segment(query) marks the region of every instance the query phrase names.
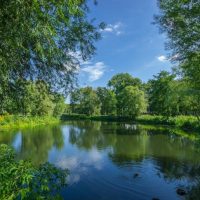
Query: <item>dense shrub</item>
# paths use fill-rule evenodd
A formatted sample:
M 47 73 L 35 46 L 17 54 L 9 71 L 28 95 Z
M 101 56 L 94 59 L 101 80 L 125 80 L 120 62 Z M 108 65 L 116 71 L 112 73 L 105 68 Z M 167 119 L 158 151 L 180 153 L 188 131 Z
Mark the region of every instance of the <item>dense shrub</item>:
M 26 199 L 32 200 L 39 199 L 54 199 L 58 198 L 57 192 L 61 187 L 66 186 L 66 179 L 68 172 L 67 170 L 62 170 L 57 168 L 51 164 L 46 163 L 38 167 L 33 166 L 31 162 L 23 160 L 17 161 L 16 162 L 14 150 L 6 145 L 0 145 L 0 199 L 3 200 Z

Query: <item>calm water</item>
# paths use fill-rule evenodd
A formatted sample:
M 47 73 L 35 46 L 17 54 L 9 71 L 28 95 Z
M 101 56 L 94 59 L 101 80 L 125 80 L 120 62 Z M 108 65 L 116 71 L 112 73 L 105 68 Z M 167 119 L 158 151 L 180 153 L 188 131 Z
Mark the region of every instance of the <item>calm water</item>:
M 150 200 L 153 198 L 158 198 L 162 200 L 167 200 L 186 199 L 176 193 L 177 188 L 183 188 L 190 192 L 194 197 L 188 196 L 189 199 L 200 199 L 199 185 L 200 175 L 200 159 L 198 146 L 194 136 L 188 138 L 186 133 L 178 131 L 176 135 L 170 130 L 153 127 L 122 123 L 95 122 L 85 121 L 75 121 L 55 126 L 41 127 L 11 133 L 0 133 L 0 143 L 11 144 L 17 151 L 18 158 L 23 158 L 30 159 L 37 165 L 48 161 L 62 168 L 67 168 L 70 170 L 69 183 L 68 187 L 63 189 L 61 193 L 64 199 L 82 199 L 93 200 L 104 199 L 127 200 L 131 199 L 140 200 Z

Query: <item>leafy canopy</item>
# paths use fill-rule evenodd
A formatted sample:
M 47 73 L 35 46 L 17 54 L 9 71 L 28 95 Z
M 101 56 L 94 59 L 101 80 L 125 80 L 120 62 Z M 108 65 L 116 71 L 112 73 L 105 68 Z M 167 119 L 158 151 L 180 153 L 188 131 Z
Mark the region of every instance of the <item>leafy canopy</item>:
M 115 115 L 116 113 L 116 106 L 117 102 L 115 93 L 111 90 L 104 87 L 98 87 L 96 91 L 98 98 L 100 102 L 100 109 L 101 115 Z
M 171 57 L 176 60 L 183 62 L 188 59 L 194 56 L 200 52 L 200 17 L 199 13 L 200 9 L 200 4 L 199 0 L 177 0 L 179 1 L 171 0 L 158 0 L 158 5 L 160 9 L 160 14 L 155 17 L 155 23 L 159 24 L 161 32 L 166 32 L 169 39 L 166 45 L 167 49 L 173 50 Z
M 108 86 L 112 88 L 116 94 L 117 95 L 127 86 L 136 86 L 141 87 L 142 83 L 140 79 L 139 78 L 135 78 L 130 75 L 131 74 L 125 73 L 120 73 L 115 75 L 114 75 L 108 83 Z
M 141 90 L 136 86 L 128 86 L 124 88 L 124 89 L 120 94 L 119 102 L 121 105 L 121 113 L 119 113 L 120 115 L 125 116 L 129 116 L 134 118 L 140 115 L 141 113 L 146 112 L 147 103 L 146 101 L 144 92 Z
M 83 59 L 89 58 L 95 52 L 94 42 L 100 38 L 99 29 L 105 25 L 102 24 L 95 26 L 92 21 L 88 21 L 87 14 L 89 10 L 86 0 L 64 0 L 60 1 L 54 0 L 10 0 L 6 1 L 0 0 L 0 30 L 1 34 L 0 45 L 0 61 L 1 65 L 0 70 L 0 91 L 2 90 L 2 86 L 4 85 L 3 89 L 11 83 L 19 78 L 22 78 L 28 80 L 35 80 L 39 79 L 44 81 L 56 89 L 64 89 L 65 93 L 70 86 L 74 79 L 74 74 L 77 70 L 78 62 L 76 53 L 78 52 Z
M 100 103 L 97 95 L 95 90 L 92 89 L 92 87 L 84 87 L 86 88 L 81 88 L 74 91 L 71 95 L 71 102 L 72 112 L 75 113 L 91 115 L 96 115 L 100 114 Z
M 193 108 L 194 113 L 198 116 L 200 115 L 200 78 L 199 80 L 200 74 L 200 13 L 200 0 L 177 0 L 179 1 L 171 0 L 158 0 L 158 5 L 160 9 L 160 14 L 155 17 L 155 23 L 159 24 L 160 30 L 163 32 L 167 33 L 168 38 L 168 42 L 166 44 L 167 49 L 172 51 L 170 57 L 172 61 L 177 61 L 181 74 L 186 82 L 188 83 L 188 95 L 192 97 L 193 101 L 191 105 Z

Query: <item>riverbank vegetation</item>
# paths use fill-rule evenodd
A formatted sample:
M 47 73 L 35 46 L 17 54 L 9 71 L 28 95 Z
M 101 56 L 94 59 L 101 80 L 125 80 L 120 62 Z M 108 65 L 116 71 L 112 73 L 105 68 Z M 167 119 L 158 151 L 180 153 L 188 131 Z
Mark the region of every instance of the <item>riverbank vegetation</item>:
M 60 120 L 57 118 L 50 116 L 29 116 L 11 115 L 7 115 L 9 114 L 0 116 L 0 131 L 2 130 L 15 129 L 19 129 L 23 128 L 34 127 L 40 125 L 45 125 L 58 124 Z
M 183 77 L 179 77 L 174 73 L 170 73 L 166 71 L 162 71 L 159 73 L 146 83 L 144 83 L 138 78 L 132 77 L 130 74 L 126 73 L 117 74 L 111 78 L 106 87 L 100 87 L 96 88 L 88 87 L 77 89 L 71 94 L 71 101 L 67 111 L 68 115 L 72 114 L 71 118 L 78 119 L 88 119 L 99 120 L 118 121 L 133 120 L 144 123 L 154 124 L 172 125 L 181 128 L 187 129 L 200 130 L 199 109 L 197 104 L 199 96 L 190 92 L 190 85 Z M 63 116 L 62 118 L 68 118 Z
M 34 1 L 28 2 L 24 0 L 17 1 L 12 0 L 8 2 L 4 1 L 0 9 L 1 23 L 0 22 L 1 34 L 1 38 L 0 47 L 1 51 L 0 56 L 1 65 L 0 70 L 0 112 L 1 118 L 0 128 L 7 126 L 23 126 L 29 122 L 29 125 L 47 122 L 46 117 L 59 117 L 62 113 L 65 107 L 65 99 L 69 92 L 75 85 L 77 70 L 80 64 L 79 58 L 84 61 L 90 58 L 95 52 L 94 42 L 101 38 L 100 31 L 105 26 L 103 23 L 97 24 L 87 18 L 89 8 L 86 1 L 72 1 L 65 0 L 61 2 L 53 1 Z
M 179 78 L 174 74 L 170 74 L 169 72 L 165 71 L 161 71 L 160 73 L 146 83 L 142 83 L 142 81 L 138 78 L 132 77 L 129 73 L 124 73 L 118 74 L 112 77 L 110 81 L 108 82 L 107 87 L 100 87 L 96 88 L 88 87 L 78 89 L 73 92 L 71 96 L 71 101 L 70 108 L 69 112 L 73 113 L 91 115 L 109 115 L 129 117 L 136 117 L 143 113 L 147 113 L 155 115 L 162 115 L 167 117 L 179 115 L 196 115 L 198 119 L 197 113 L 198 109 L 194 105 L 194 99 L 188 91 L 190 88 L 183 79 Z
M 152 79 L 145 83 L 139 79 L 127 73 L 122 73 L 114 75 L 108 82 L 106 87 L 100 87 L 94 88 L 90 87 L 78 88 L 74 88 L 75 77 L 81 61 L 89 59 L 95 52 L 94 42 L 100 39 L 100 30 L 106 26 L 103 23 L 95 25 L 87 19 L 88 8 L 86 1 L 64 2 L 51 2 L 51 6 L 46 2 L 42 2 L 40 6 L 37 1 L 31 4 L 27 4 L 22 0 L 20 1 L 11 1 L 8 6 L 6 3 L 1 9 L 1 16 L 2 20 L 8 22 L 1 24 L 3 31 L 1 46 L 4 50 L 0 57 L 1 61 L 0 86 L 0 115 L 4 115 L 8 114 L 18 116 L 25 116 L 17 118 L 25 122 L 28 116 L 32 117 L 41 116 L 49 116 L 58 117 L 64 112 L 70 114 L 82 114 L 90 117 L 101 115 L 127 119 L 125 118 L 139 119 L 145 121 L 163 122 L 168 124 L 181 124 L 181 120 L 185 122 L 178 126 L 189 127 L 198 127 L 200 122 L 200 81 L 199 42 L 199 23 L 194 23 L 198 16 L 198 11 L 199 5 L 194 2 L 184 1 L 176 2 L 159 0 L 158 5 L 161 12 L 156 16 L 154 21 L 169 38 L 167 46 L 171 51 L 171 55 L 167 58 L 175 64 L 173 72 L 162 71 L 155 75 Z M 65 100 L 68 95 L 70 96 L 70 105 L 65 105 Z M 177 119 L 178 122 L 168 123 L 172 117 Z M 154 116 L 145 116 L 145 120 L 140 117 L 143 113 Z M 12 18 L 7 19 L 8 13 L 12 13 Z M 191 120 L 191 116 L 196 116 L 197 120 Z M 51 12 L 55 8 L 60 12 Z M 39 26 L 33 26 L 32 21 Z M 2 124 L 7 124 L 3 120 Z
M 58 192 L 62 187 L 66 186 L 66 179 L 68 174 L 68 170 L 62 170 L 48 163 L 43 164 L 39 166 L 34 166 L 31 162 L 22 160 L 17 161 L 16 156 L 14 150 L 6 145 L 0 145 L 0 182 L 1 180 L 0 189 L 0 199 L 4 200 L 11 199 L 28 199 L 32 200 L 37 199 L 59 199 Z
M 171 1 L 159 0 L 158 5 L 160 9 L 160 13 L 154 17 L 154 23 L 159 26 L 162 33 L 166 33 L 168 38 L 166 46 L 170 53 L 167 59 L 174 64 L 172 72 L 162 71 L 155 75 L 152 79 L 143 84 L 141 80 L 126 73 L 117 74 L 111 78 L 106 87 L 101 87 L 95 88 L 87 87 L 75 90 L 72 94 L 70 106 L 68 113 L 84 114 L 92 116 L 95 115 L 101 115 L 118 116 L 118 118 L 137 118 L 144 122 L 145 121 L 175 125 L 179 127 L 199 129 L 200 125 L 200 53 L 200 49 L 199 42 L 200 38 L 199 17 L 199 12 L 200 6 L 198 2 L 194 1 Z M 138 117 L 142 114 L 149 114 L 148 116 L 142 117 Z
M 138 116 L 133 118 L 128 116 L 111 116 L 106 115 L 90 116 L 83 114 L 64 114 L 61 116 L 61 120 L 65 121 L 66 120 L 89 120 L 98 121 L 123 122 L 127 122 L 151 125 L 159 125 L 170 126 L 178 128 L 185 130 L 189 130 L 198 131 L 200 130 L 200 125 L 198 119 L 194 116 L 187 116 L 183 115 L 166 117 L 161 115 L 149 115 L 147 114 Z
M 6 98 L 6 100 L 1 102 L 0 109 L 1 113 L 4 114 L 9 113 L 17 115 L 18 114 L 25 116 L 51 116 L 58 117 L 63 111 L 65 106 L 64 97 L 63 95 L 51 91 L 50 88 L 45 82 L 41 81 L 35 81 L 37 82 L 22 80 L 17 80 L 14 87 L 19 87 L 20 91 L 14 91 L 9 95 L 10 94 L 5 94 Z

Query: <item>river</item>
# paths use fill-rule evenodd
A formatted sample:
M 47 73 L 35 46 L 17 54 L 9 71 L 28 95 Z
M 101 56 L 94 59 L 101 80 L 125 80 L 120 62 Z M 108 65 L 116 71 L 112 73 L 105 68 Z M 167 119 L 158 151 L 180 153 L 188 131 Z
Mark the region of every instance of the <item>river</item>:
M 68 186 L 60 191 L 64 199 L 76 200 L 79 199 L 96 200 L 100 199 L 127 200 L 131 199 L 145 200 L 158 199 L 162 200 L 191 199 L 199 199 L 200 191 L 200 160 L 198 144 L 198 137 L 193 134 L 188 134 L 182 131 L 164 127 L 139 125 L 128 123 L 80 121 L 69 121 L 58 125 L 48 126 L 41 126 L 17 131 L 3 132 L 0 133 L 0 143 L 5 143 L 13 146 L 16 150 L 18 159 L 30 159 L 36 166 L 47 161 L 56 165 L 57 167 L 69 169 Z M 177 192 L 177 188 L 191 193 L 185 196 L 180 196 Z

